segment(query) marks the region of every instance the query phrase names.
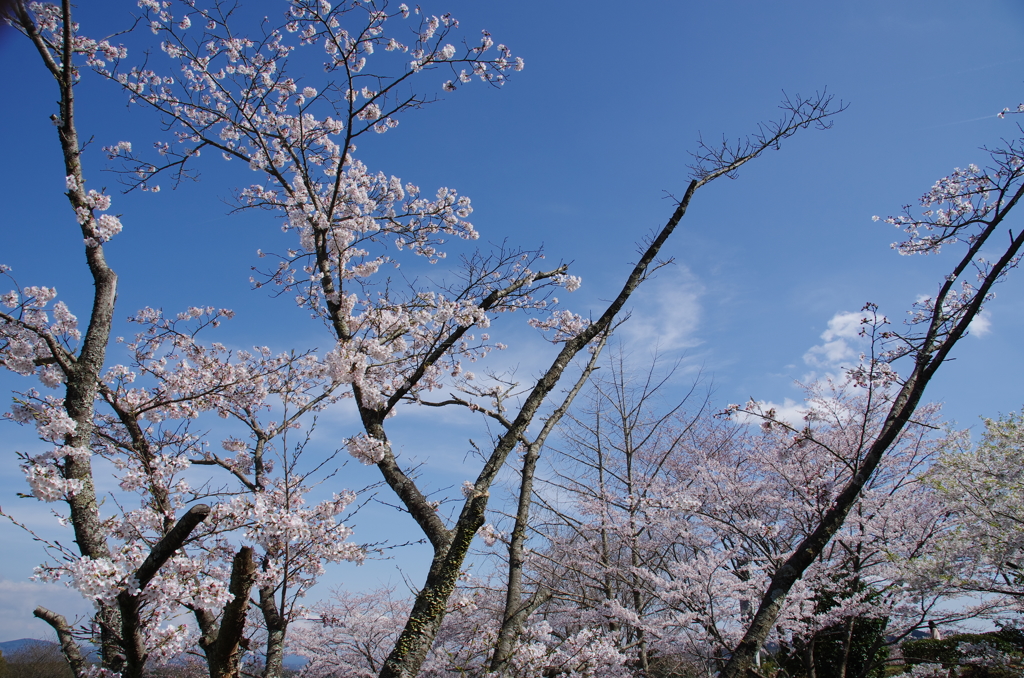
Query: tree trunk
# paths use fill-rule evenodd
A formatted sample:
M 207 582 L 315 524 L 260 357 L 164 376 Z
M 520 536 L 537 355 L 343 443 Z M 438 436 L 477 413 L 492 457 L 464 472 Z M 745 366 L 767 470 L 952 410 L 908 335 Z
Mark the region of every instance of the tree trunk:
M 846 678 L 848 672 L 848 668 L 856 618 L 851 616 L 847 618 L 844 625 L 843 634 L 842 655 L 837 678 Z
M 523 568 L 525 560 L 525 548 L 526 532 L 530 508 L 533 497 L 533 484 L 536 467 L 540 454 L 539 445 L 529 445 L 524 459 L 516 519 L 508 547 L 509 559 L 506 598 L 503 619 L 499 631 L 490 665 L 491 671 L 499 676 L 503 676 L 512 654 L 514 644 L 520 635 L 526 619 L 536 608 L 530 609 L 530 601 L 523 602 Z
M 805 670 L 808 678 L 816 678 L 816 663 L 814 649 L 816 641 L 816 636 L 812 634 L 805 648 L 804 659 Z
M 77 359 L 56 350 L 53 357 L 64 372 L 66 384 L 64 406 L 68 416 L 75 421 L 76 430 L 65 438 L 65 445 L 86 449 L 91 448 L 95 402 L 110 335 L 116 298 L 117 276 L 106 263 L 102 246 L 93 238 L 92 227 L 95 219 L 86 199 L 85 182 L 80 158 L 81 150 L 76 128 L 73 85 L 76 79 L 73 57 L 74 34 L 70 0 L 61 0 L 63 28 L 62 53 L 55 55 L 41 35 L 22 1 L 16 0 L 13 7 L 13 23 L 32 41 L 48 70 L 57 82 L 60 90 L 60 116 L 56 119 L 65 168 L 65 176 L 70 178 L 67 195 L 72 208 L 78 213 L 91 215 L 79 228 L 86 240 L 85 255 L 95 285 L 90 318 Z M 62 469 L 64 478 L 78 482 L 80 488 L 67 498 L 70 518 L 81 555 L 95 560 L 111 558 L 100 518 L 89 455 L 72 455 L 65 458 Z M 118 607 L 101 602 L 96 617 L 99 628 L 102 667 L 116 673 L 123 669 L 124 654 L 118 638 L 121 622 Z
M 69 665 L 75 678 L 85 678 L 88 672 L 88 665 L 78 645 L 74 639 L 72 630 L 68 624 L 65 617 L 40 606 L 34 610 L 34 616 L 44 621 L 52 627 L 57 634 L 59 639 L 62 653 Z
M 410 616 L 395 646 L 382 667 L 379 678 L 415 678 L 431 647 L 446 612 L 448 600 L 454 591 L 464 559 L 473 537 L 483 522 L 482 509 L 479 517 L 460 526 L 447 551 L 434 557 L 425 584 L 416 597 Z
M 229 590 L 233 597 L 225 608 L 219 627 L 213 627 L 209 616 L 205 617 L 203 633 L 200 644 L 206 656 L 211 678 L 238 678 L 241 674 L 241 659 L 247 644 L 244 637 L 246 615 L 249 603 L 249 596 L 256 577 L 256 566 L 253 556 L 253 549 L 247 546 L 240 548 L 233 559 Z
M 210 513 L 211 509 L 206 505 L 200 504 L 191 508 L 153 548 L 148 556 L 132 577 L 137 583 L 137 588 L 133 593 L 130 589 L 123 591 L 116 597 L 121 620 L 120 641 L 125 657 L 121 678 L 143 678 L 148 652 L 145 643 L 141 613 L 143 605 L 142 594 L 163 565 L 180 549 L 191 533 Z
M 267 640 L 265 664 L 263 678 L 280 678 L 283 674 L 284 647 L 288 624 L 286 619 L 279 611 L 274 598 L 274 589 L 269 587 L 262 587 L 259 592 L 260 598 L 260 606 L 267 629 L 268 636 Z

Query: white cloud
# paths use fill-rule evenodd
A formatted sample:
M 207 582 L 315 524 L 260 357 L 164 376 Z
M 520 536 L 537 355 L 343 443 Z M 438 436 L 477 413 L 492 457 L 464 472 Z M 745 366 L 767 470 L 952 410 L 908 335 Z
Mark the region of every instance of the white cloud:
M 838 340 L 827 342 L 823 344 L 812 347 L 803 357 L 805 363 L 812 366 L 819 367 L 826 367 L 835 365 L 845 359 L 854 358 L 857 354 L 843 338 Z
M 820 337 L 826 341 L 830 341 L 840 338 L 854 338 L 859 336 L 863 322 L 864 314 L 860 312 L 855 313 L 851 312 L 838 312 L 828 322 L 828 328 Z
M 827 328 L 820 336 L 824 343 L 812 347 L 804 354 L 803 359 L 805 363 L 811 366 L 821 368 L 835 368 L 841 366 L 842 362 L 858 358 L 859 350 L 855 347 L 861 340 L 860 334 L 864 313 L 838 312 L 828 322 Z
M 800 429 L 805 423 L 804 418 L 808 410 L 806 404 L 786 397 L 781 405 L 770 401 L 756 401 L 760 411 L 766 413 L 774 409 L 774 420 L 785 422 Z M 762 418 L 740 411 L 733 415 L 737 422 L 745 424 L 760 424 L 764 422 Z
M 988 312 L 984 311 L 975 316 L 968 328 L 969 334 L 976 337 L 981 337 L 990 333 L 992 324 L 991 322 L 991 318 Z

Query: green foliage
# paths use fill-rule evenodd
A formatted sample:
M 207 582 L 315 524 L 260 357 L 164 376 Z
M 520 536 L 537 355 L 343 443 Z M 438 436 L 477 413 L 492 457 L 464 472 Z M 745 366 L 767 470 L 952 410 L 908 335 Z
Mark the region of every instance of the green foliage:
M 884 633 L 889 621 L 884 618 L 874 618 L 858 617 L 853 620 L 853 628 L 847 660 L 846 676 L 863 676 L 867 678 L 882 678 L 884 674 L 884 666 L 889 654 L 889 649 L 884 642 Z M 845 628 L 839 626 L 819 632 L 815 652 L 817 668 L 816 672 L 818 676 L 838 675 L 844 657 Z M 823 635 L 828 631 L 832 631 L 827 635 Z
M 808 641 L 813 644 L 814 667 L 816 676 L 829 676 L 840 675 L 845 657 L 846 665 L 846 675 L 851 677 L 880 678 L 885 677 L 885 664 L 890 650 L 884 643 L 884 633 L 889 620 L 882 618 L 857 617 L 852 620 L 852 631 L 849 635 L 849 648 L 847 654 L 846 645 L 848 621 L 820 630 Z M 807 639 L 797 639 L 792 646 L 784 646 L 775 659 L 778 665 L 787 675 L 797 678 L 808 675 L 806 663 L 808 644 Z
M 907 640 L 900 645 L 906 664 L 911 667 L 921 663 L 938 664 L 947 669 L 959 666 L 959 671 L 956 675 L 960 678 L 1017 678 L 1021 675 L 1019 667 L 1004 667 L 972 666 L 965 664 L 970 660 L 984 657 L 987 653 L 982 649 L 971 650 L 963 645 L 985 646 L 995 651 L 1019 660 L 1024 650 L 1024 632 L 1014 628 L 1005 628 L 999 631 L 977 634 L 957 634 L 941 640 L 927 639 Z
M 813 651 L 815 675 L 821 677 L 841 675 L 844 662 L 846 666 L 845 675 L 851 678 L 884 678 L 885 665 L 890 650 L 883 640 L 889 619 L 874 617 L 857 617 L 847 619 L 832 626 L 819 630 L 810 638 L 795 638 L 792 647 L 784 645 L 775 658 L 783 674 L 795 678 L 808 675 L 808 650 L 810 644 Z M 848 582 L 833 589 L 825 587 L 817 592 L 815 608 L 818 614 L 834 609 L 842 601 L 855 595 L 870 592 L 868 588 L 858 583 L 852 585 Z M 842 576 L 837 574 L 835 578 L 838 584 Z

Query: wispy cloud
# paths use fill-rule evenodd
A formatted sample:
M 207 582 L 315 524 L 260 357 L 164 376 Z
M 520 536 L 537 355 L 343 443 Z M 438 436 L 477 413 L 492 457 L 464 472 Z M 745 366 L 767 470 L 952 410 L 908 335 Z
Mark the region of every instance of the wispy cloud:
M 41 605 L 62 614 L 72 623 L 77 619 L 91 613 L 92 605 L 77 592 L 59 584 L 48 584 L 24 581 L 20 582 L 0 579 L 0 640 L 15 640 L 28 637 L 55 640 L 52 636 L 52 630 L 43 622 L 33 617 L 32 610 Z
M 634 296 L 635 302 L 632 315 L 618 332 L 630 346 L 654 349 L 663 352 L 679 350 L 698 346 L 700 342 L 695 335 L 702 317 L 701 299 L 706 289 L 688 268 L 676 265 L 664 268 L 656 274 L 655 278 L 645 283 Z
M 802 376 L 801 381 L 805 388 L 812 389 L 815 383 L 830 380 L 840 381 L 844 370 L 853 366 L 863 351 L 867 341 L 861 334 L 865 313 L 841 311 L 835 313 L 820 336 L 821 343 L 814 345 L 803 354 L 803 362 L 813 369 Z M 809 408 L 807 402 L 800 402 L 785 397 L 781 404 L 768 400 L 758 400 L 755 405 L 763 412 L 774 410 L 772 417 L 798 427 L 802 425 Z M 750 424 L 762 423 L 763 419 L 747 414 L 739 413 L 736 420 Z

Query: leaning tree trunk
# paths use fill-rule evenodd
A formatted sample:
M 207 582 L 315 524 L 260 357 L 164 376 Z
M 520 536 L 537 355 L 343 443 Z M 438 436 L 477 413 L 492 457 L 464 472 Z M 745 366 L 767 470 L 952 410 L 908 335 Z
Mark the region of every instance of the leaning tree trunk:
M 597 367 L 597 362 L 607 342 L 609 332 L 605 332 L 591 351 L 591 357 L 576 382 L 558 407 L 546 421 L 538 437 L 528 444 L 523 464 L 515 524 L 509 542 L 508 550 L 509 556 L 506 601 L 503 615 L 490 665 L 491 672 L 501 676 L 505 675 L 513 653 L 515 643 L 521 635 L 526 621 L 535 610 L 551 598 L 551 591 L 541 584 L 525 601 L 523 583 L 526 549 L 525 549 L 537 462 L 548 437 L 564 416 Z
M 366 433 L 383 447 L 383 459 L 377 464 L 383 476 L 421 527 L 435 551 L 426 581 L 416 597 L 410 617 L 380 673 L 380 678 L 412 678 L 417 675 L 439 629 L 473 537 L 483 524 L 491 486 L 512 450 L 517 445 L 548 395 L 554 389 L 573 358 L 599 336 L 607 332 L 635 290 L 659 266 L 658 255 L 684 216 L 695 192 L 701 187 L 722 176 L 732 176 L 743 165 L 768 150 L 777 148 L 782 140 L 809 126 L 828 127 L 827 118 L 837 112 L 829 109 L 832 99 L 825 93 L 813 98 L 784 102 L 785 116 L 779 121 L 761 124 L 759 132 L 737 146 L 708 147 L 703 145 L 693 168 L 694 176 L 667 223 L 647 244 L 616 297 L 598 318 L 579 334 L 567 341 L 551 365 L 531 389 L 514 421 L 510 422 L 480 473 L 453 529 L 449 530 L 440 520 L 434 509 L 407 475 L 401 471 L 388 444 L 383 425 L 385 411 L 363 407 L 359 387 L 353 387 Z M 339 340 L 348 340 L 348 331 L 332 280 L 333 273 L 322 236 L 318 236 L 317 261 L 334 328 Z M 468 326 L 452 333 L 420 367 L 420 375 L 468 330 Z M 391 407 L 405 396 L 419 377 L 413 376 L 388 399 Z M 495 291 L 482 301 L 479 308 L 486 310 L 494 295 L 508 292 Z
M 775 624 L 791 589 L 821 553 L 841 527 L 865 485 L 890 447 L 895 443 L 914 414 L 928 384 L 940 366 L 947 360 L 953 347 L 967 332 L 971 322 L 976 318 L 995 284 L 1014 266 L 1024 245 L 1024 231 L 1012 232 L 1001 256 L 986 268 L 979 268 L 980 253 L 990 238 L 1000 230 L 1004 219 L 1024 195 L 1024 183 L 1014 188 L 1015 183 L 1024 182 L 1019 155 L 1003 158 L 1008 169 L 1004 175 L 994 177 L 1002 181 L 999 200 L 983 219 L 968 214 L 966 224 L 978 226 L 981 232 L 968 238 L 968 250 L 941 285 L 923 322 L 927 329 L 919 336 L 900 337 L 909 347 L 906 352 L 914 359 L 913 368 L 892 401 L 879 434 L 870 445 L 849 481 L 813 530 L 774 574 L 744 635 L 721 674 L 721 678 L 740 678 L 746 674 Z M 869 366 L 870 373 L 860 376 L 871 389 L 877 381 L 884 383 L 892 374 L 884 360 L 877 360 Z M 956 289 L 959 279 L 965 274 L 976 280 L 970 287 L 973 296 L 965 296 Z M 887 330 L 881 339 L 891 338 L 896 334 Z

